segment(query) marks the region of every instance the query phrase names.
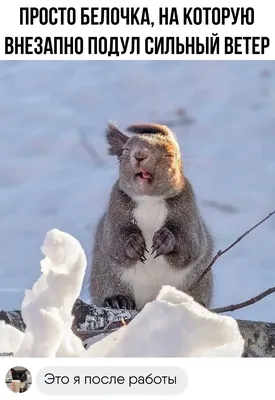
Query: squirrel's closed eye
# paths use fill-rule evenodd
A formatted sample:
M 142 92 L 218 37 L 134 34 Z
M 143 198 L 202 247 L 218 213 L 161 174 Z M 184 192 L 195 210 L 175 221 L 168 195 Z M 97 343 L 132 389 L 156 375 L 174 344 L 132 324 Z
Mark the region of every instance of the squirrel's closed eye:
M 172 154 L 166 154 L 165 157 L 167 158 L 171 158 L 175 156 Z

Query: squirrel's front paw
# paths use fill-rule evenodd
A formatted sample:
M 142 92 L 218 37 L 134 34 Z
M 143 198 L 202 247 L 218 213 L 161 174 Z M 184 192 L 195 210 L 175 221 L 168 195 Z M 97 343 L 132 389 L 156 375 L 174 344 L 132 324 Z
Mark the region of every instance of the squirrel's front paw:
M 176 240 L 174 235 L 170 230 L 165 227 L 163 227 L 155 233 L 153 239 L 152 252 L 151 254 L 155 253 L 154 259 L 155 258 L 159 256 L 171 253 L 174 249 L 176 244 Z
M 116 295 L 116 296 L 109 297 L 104 300 L 103 307 L 111 308 L 116 309 L 121 309 L 134 310 L 136 307 L 135 302 L 131 297 L 127 296 L 120 295 Z
M 132 233 L 127 239 L 125 243 L 125 252 L 127 256 L 128 257 L 133 260 L 139 260 L 143 263 L 144 263 L 146 259 L 145 255 L 145 251 L 147 251 L 145 241 L 143 237 L 139 234 L 135 233 Z

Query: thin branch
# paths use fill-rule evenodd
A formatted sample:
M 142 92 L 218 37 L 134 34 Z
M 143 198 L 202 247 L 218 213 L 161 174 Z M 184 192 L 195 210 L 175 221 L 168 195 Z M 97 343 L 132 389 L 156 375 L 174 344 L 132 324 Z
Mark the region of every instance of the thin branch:
M 84 130 L 82 129 L 79 131 L 80 135 L 80 142 L 83 148 L 99 166 L 103 166 L 105 163 L 105 161 L 91 144 L 87 138 L 87 136 Z
M 243 357 L 247 357 L 245 358 L 249 357 L 256 358 L 262 357 L 260 356 L 252 349 L 245 345 L 244 348 L 244 352 Z
M 258 295 L 248 300 L 241 303 L 235 304 L 230 305 L 228 306 L 217 308 L 210 310 L 216 313 L 221 313 L 233 311 L 252 305 L 261 300 L 269 295 L 273 293 L 275 293 L 275 287 L 271 287 L 273 288 L 270 288 Z
M 189 289 L 190 292 L 194 289 L 197 284 L 202 280 L 205 275 L 209 272 L 213 265 L 219 257 L 228 251 L 232 248 L 246 236 L 268 219 L 273 215 L 275 214 L 275 210 L 269 214 L 263 219 L 235 240 L 233 243 L 223 250 L 219 250 L 210 263 L 199 278 Z

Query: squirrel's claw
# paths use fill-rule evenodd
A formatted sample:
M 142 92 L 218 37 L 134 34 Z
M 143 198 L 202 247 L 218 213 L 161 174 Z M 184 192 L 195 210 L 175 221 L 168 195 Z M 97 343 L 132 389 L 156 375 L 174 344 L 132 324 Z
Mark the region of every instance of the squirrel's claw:
M 146 260 L 147 260 L 145 256 L 143 255 L 141 255 L 140 260 L 143 264 Z
M 156 232 L 153 238 L 152 253 L 150 254 L 156 253 L 154 257 L 154 259 L 159 256 L 162 255 L 168 254 L 174 250 L 175 244 L 175 237 L 171 231 L 170 231 L 165 227 L 162 228 Z
M 127 296 L 120 295 L 116 295 L 114 296 L 113 296 L 105 298 L 103 305 L 103 307 L 115 309 L 127 309 L 131 310 L 136 308 L 135 301 L 131 297 Z
M 143 263 L 147 260 L 144 254 L 146 250 L 148 253 L 148 250 L 146 249 L 145 242 L 142 236 L 136 233 L 132 233 L 127 239 L 125 245 L 126 254 L 130 259 L 135 260 L 139 260 Z
M 160 255 L 158 249 L 159 251 L 159 247 L 161 246 L 156 246 L 158 247 L 154 247 L 152 252 L 151 253 L 152 256 L 155 252 L 156 253 L 154 257 L 155 260 L 159 255 Z
M 132 233 L 127 239 L 125 245 L 125 247 L 126 255 L 133 260 L 139 261 L 137 260 L 140 260 L 143 264 L 146 260 L 146 258 L 144 254 L 146 250 L 145 242 L 142 236 L 136 233 Z
M 157 245 L 156 243 L 151 246 L 152 250 L 151 255 L 153 255 L 156 251 L 156 254 L 154 258 L 156 258 L 158 256 L 157 253 L 159 248 L 161 244 L 161 243 Z

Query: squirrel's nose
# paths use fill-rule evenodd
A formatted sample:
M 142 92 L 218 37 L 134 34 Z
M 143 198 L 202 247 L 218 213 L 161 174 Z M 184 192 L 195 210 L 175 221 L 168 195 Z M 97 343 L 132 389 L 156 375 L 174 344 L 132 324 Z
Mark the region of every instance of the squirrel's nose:
M 147 158 L 147 154 L 144 151 L 138 150 L 139 151 L 135 151 L 134 156 L 136 160 L 141 161 Z

